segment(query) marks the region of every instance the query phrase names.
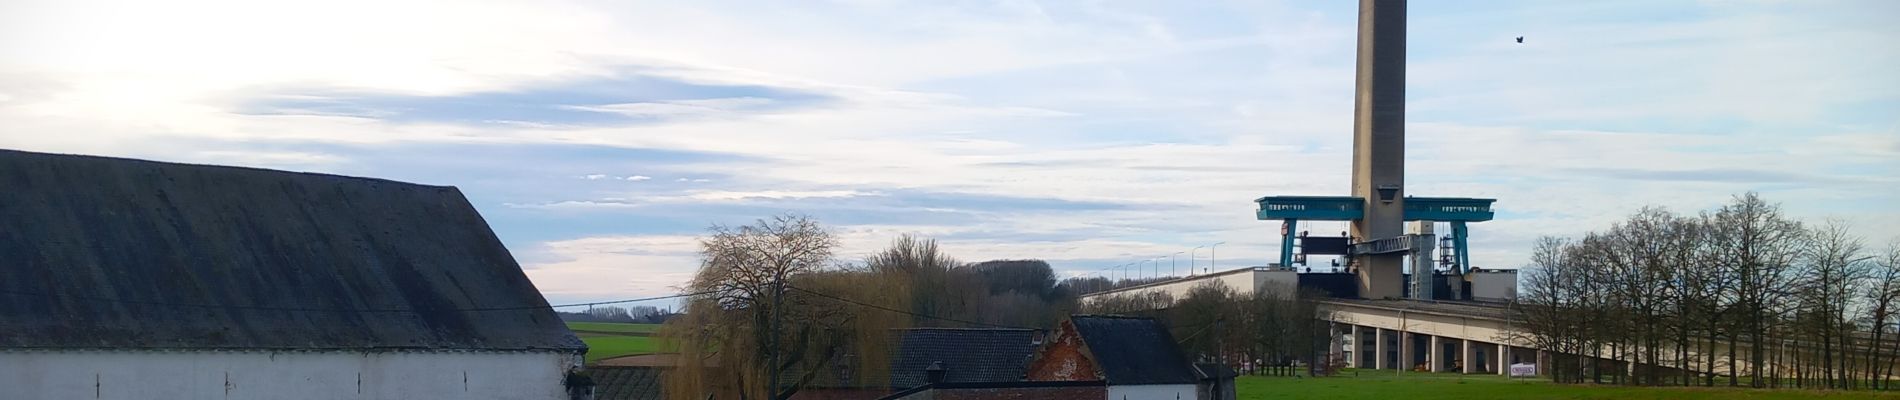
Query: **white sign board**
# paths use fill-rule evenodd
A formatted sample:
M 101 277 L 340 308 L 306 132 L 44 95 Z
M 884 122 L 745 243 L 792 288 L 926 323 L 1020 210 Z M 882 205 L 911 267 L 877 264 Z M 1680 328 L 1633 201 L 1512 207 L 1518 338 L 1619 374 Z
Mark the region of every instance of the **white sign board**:
M 1536 376 L 1536 364 L 1524 363 L 1510 364 L 1510 377 L 1531 377 Z

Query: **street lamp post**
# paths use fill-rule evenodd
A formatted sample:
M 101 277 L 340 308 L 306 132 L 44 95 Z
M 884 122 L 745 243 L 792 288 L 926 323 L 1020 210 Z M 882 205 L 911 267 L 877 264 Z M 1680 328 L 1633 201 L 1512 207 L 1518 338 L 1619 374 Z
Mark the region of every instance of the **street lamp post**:
M 1224 241 L 1215 243 L 1210 246 L 1210 265 L 1207 271 L 1211 273 L 1211 268 L 1216 267 L 1217 265 L 1217 252 L 1218 246 L 1225 243 Z
M 1193 275 L 1192 271 L 1196 266 L 1197 253 L 1198 249 L 1206 247 L 1206 245 L 1201 245 L 1193 248 L 1189 253 L 1190 257 L 1190 261 L 1189 274 L 1191 276 Z
M 1170 255 L 1169 254 L 1170 264 L 1170 277 L 1175 276 L 1176 272 L 1176 263 L 1175 256 L 1186 253 L 1184 252 L 1176 252 Z

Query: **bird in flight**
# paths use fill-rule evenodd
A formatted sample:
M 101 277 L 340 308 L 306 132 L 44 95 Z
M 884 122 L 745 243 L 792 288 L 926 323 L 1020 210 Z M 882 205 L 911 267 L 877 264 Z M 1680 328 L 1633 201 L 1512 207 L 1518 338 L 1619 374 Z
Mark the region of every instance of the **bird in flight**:
M 1515 38 L 1516 42 L 1520 44 L 1524 42 L 1524 38 L 1523 36 L 1519 36 Z

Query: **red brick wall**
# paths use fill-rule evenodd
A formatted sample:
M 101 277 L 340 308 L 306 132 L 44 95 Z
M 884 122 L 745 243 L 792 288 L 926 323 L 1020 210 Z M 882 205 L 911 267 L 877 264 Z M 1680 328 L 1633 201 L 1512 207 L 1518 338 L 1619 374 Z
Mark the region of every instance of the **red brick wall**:
M 1090 381 L 1102 379 L 1094 364 L 1087 355 L 1082 341 L 1070 321 L 1064 321 L 1060 327 L 1057 334 L 1040 349 L 1036 358 L 1028 367 L 1027 380 L 1032 381 Z

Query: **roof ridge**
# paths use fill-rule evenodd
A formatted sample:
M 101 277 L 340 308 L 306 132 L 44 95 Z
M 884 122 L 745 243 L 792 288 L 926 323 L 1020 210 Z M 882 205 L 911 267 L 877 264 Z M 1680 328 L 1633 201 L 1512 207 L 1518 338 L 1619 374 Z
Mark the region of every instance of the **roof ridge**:
M 279 174 L 293 174 L 338 179 L 391 183 L 436 188 L 457 188 L 452 185 L 435 185 L 394 180 L 390 179 L 320 172 L 300 171 L 257 167 L 157 160 L 149 159 L 70 153 L 39 152 L 0 148 L 0 156 L 4 156 L 9 153 L 31 156 L 37 156 L 57 158 L 64 157 L 89 159 L 120 162 L 158 164 L 163 166 L 201 168 L 217 170 L 260 172 Z

